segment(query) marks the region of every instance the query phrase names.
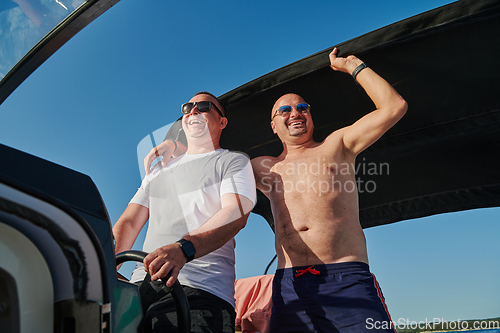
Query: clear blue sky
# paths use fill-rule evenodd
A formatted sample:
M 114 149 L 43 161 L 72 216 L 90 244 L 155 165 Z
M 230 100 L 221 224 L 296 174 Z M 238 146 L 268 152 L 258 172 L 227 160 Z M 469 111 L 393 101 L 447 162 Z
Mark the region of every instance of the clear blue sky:
M 205 90 L 220 95 L 264 74 L 314 53 L 389 24 L 448 3 L 442 0 L 402 1 L 376 0 L 326 1 L 205 1 L 123 0 L 66 44 L 21 85 L 0 107 L 0 142 L 87 174 L 94 180 L 108 209 L 112 224 L 119 218 L 141 181 L 136 148 L 142 138 L 175 120 L 180 114 L 180 104 L 189 100 L 196 91 Z M 498 244 L 500 208 L 455 213 L 402 222 L 366 230 L 370 264 L 383 289 L 393 320 L 421 320 L 439 318 L 450 320 L 496 317 L 500 315 L 500 283 L 500 253 Z M 237 276 L 241 278 L 261 274 L 274 254 L 273 233 L 260 216 L 251 216 L 246 227 L 237 237 Z M 135 248 L 141 248 L 142 235 Z

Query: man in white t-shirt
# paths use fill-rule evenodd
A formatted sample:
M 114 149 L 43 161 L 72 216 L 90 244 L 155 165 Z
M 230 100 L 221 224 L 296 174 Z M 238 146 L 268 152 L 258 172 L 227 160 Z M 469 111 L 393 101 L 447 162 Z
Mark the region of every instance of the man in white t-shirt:
M 219 143 L 221 131 L 228 124 L 223 105 L 210 93 L 202 92 L 195 95 L 189 102 L 182 105 L 182 125 L 187 141 L 187 149 L 177 140 L 168 140 L 155 155 L 174 156 L 154 166 L 144 179 L 137 193 L 113 228 L 116 244 L 115 253 L 131 249 L 139 233 L 149 218 L 149 223 L 143 250 L 149 254 L 144 260 L 144 266 L 140 265 L 132 275 L 131 282 L 140 282 L 149 271 L 152 281 L 171 275 L 165 283 L 170 287 L 177 278 L 183 287 L 191 307 L 192 331 L 215 332 L 234 332 L 234 283 L 235 279 L 234 262 L 235 235 L 243 228 L 256 200 L 255 182 L 249 159 L 246 155 L 221 149 Z M 148 308 L 144 322 L 146 332 L 164 332 L 176 326 L 175 307 L 172 299 L 168 297 Z

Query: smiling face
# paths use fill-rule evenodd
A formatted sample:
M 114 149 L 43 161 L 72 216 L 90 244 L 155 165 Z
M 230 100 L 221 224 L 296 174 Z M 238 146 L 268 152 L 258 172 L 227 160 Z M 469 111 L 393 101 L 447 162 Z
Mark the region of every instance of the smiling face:
M 196 105 L 189 114 L 185 114 L 182 119 L 182 126 L 188 141 L 192 143 L 197 141 L 193 139 L 204 139 L 204 141 L 210 140 L 214 145 L 215 149 L 217 149 L 219 145 L 219 141 L 222 129 L 227 125 L 227 118 L 221 116 L 217 110 L 213 105 L 210 111 L 206 112 L 200 112 Z M 189 102 L 211 101 L 217 108 L 221 109 L 221 107 L 216 99 L 211 96 L 203 94 L 199 94 L 191 98 Z
M 220 133 L 227 123 L 227 119 L 221 116 L 217 108 L 221 108 L 216 99 L 209 95 L 200 94 L 191 98 L 189 102 L 196 102 L 209 101 L 213 103 L 211 110 L 207 112 L 200 112 L 197 105 L 193 108 L 189 114 L 185 114 L 182 120 L 183 128 L 187 135 L 194 137 L 201 137 L 209 132 L 215 134 Z
M 313 129 L 314 127 L 311 115 L 309 111 L 302 113 L 297 111 L 296 104 L 305 103 L 305 101 L 301 96 L 294 94 L 287 94 L 278 99 L 276 103 L 274 104 L 271 115 L 272 119 L 271 124 L 274 133 L 284 142 L 291 140 L 295 141 L 299 138 L 305 138 L 308 140 L 312 135 Z M 278 108 L 286 105 L 291 106 L 292 110 L 287 114 L 280 115 L 275 113 Z

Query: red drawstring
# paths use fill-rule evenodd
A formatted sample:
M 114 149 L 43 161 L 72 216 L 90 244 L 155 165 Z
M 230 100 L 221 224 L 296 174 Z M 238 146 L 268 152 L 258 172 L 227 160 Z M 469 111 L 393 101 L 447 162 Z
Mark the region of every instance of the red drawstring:
M 300 270 L 296 270 L 297 274 L 295 274 L 295 277 L 299 277 L 307 273 L 308 272 L 314 275 L 320 275 L 320 272 L 312 267 L 314 267 L 314 264 L 306 269 Z

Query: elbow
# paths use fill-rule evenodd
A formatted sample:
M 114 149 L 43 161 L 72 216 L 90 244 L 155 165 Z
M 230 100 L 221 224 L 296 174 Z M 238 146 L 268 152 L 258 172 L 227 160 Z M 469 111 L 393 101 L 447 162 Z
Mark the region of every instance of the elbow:
M 249 218 L 250 212 L 247 213 L 239 218 L 237 222 L 238 222 L 238 229 L 239 227 L 238 233 L 241 230 L 246 226 L 248 218 Z
M 401 97 L 399 97 L 398 102 L 398 113 L 400 116 L 400 118 L 404 116 L 406 114 L 408 107 L 408 103 Z
M 239 212 L 241 217 L 242 223 L 243 224 L 242 229 L 246 224 L 247 220 L 254 207 L 256 203 L 255 201 L 255 203 L 246 197 L 244 196 L 239 196 L 240 199 L 238 207 Z
M 407 102 L 400 96 L 393 102 L 389 117 L 393 119 L 396 122 L 400 120 L 406 113 L 408 106 Z
M 247 223 L 248 215 L 245 215 L 245 216 L 241 218 L 241 220 L 239 224 L 239 228 L 238 232 L 242 230 L 246 225 Z

